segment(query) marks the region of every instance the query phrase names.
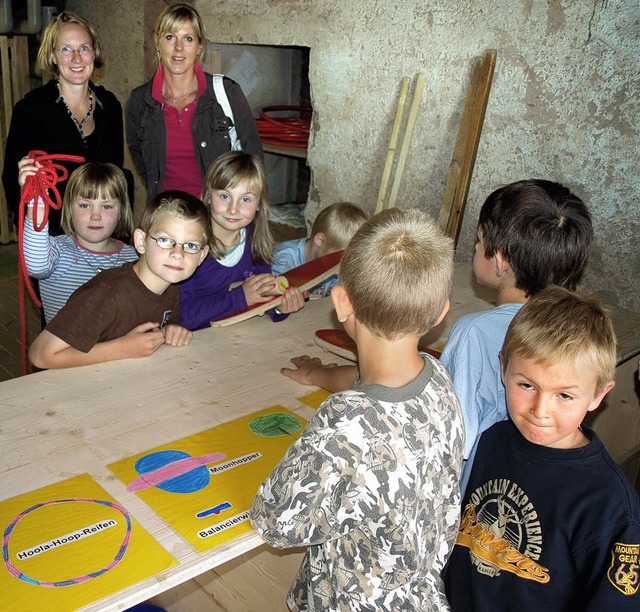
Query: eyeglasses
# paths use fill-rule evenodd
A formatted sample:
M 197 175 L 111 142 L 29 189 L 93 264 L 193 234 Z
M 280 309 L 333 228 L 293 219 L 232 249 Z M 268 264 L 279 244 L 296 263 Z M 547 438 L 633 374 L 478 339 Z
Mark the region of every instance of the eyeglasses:
M 94 52 L 93 46 L 87 45 L 83 45 L 76 49 L 66 45 L 56 49 L 63 57 L 68 58 L 72 57 L 75 52 L 78 52 L 83 58 L 87 58 L 91 56 Z
M 198 254 L 204 247 L 197 243 L 192 242 L 180 243 L 170 238 L 164 236 L 158 237 L 154 237 L 148 234 L 149 238 L 153 239 L 160 248 L 164 250 L 168 250 L 173 249 L 176 245 L 181 246 L 184 252 L 188 254 Z

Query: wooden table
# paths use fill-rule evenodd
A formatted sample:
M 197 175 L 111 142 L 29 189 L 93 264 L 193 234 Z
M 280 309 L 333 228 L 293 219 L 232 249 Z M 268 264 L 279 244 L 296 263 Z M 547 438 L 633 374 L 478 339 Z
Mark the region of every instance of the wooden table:
M 290 358 L 304 353 L 340 363 L 348 363 L 321 350 L 313 342 L 315 329 L 338 326 L 328 299 L 310 302 L 302 311 L 277 324 L 262 316 L 231 327 L 203 330 L 195 333 L 191 345 L 181 350 L 163 346 L 150 358 L 112 362 L 100 365 L 44 372 L 0 383 L 0 498 L 6 499 L 86 472 L 133 514 L 134 518 L 179 562 L 177 566 L 84 608 L 84 610 L 124 609 L 174 587 L 263 544 L 253 532 L 201 554 L 194 550 L 106 468 L 108 464 L 158 446 L 196 433 L 278 403 L 309 419 L 313 411 L 295 399 L 312 391 L 279 374 L 279 368 L 288 365 Z M 491 308 L 490 295 L 473 283 L 470 265 L 457 263 L 451 313 L 429 338 L 436 347 L 444 342 L 453 321 L 462 313 Z
M 233 327 L 197 331 L 190 346 L 181 349 L 162 347 L 150 358 L 112 362 L 94 366 L 45 371 L 0 383 L 0 498 L 5 499 L 87 472 L 127 509 L 142 526 L 175 557 L 179 565 L 85 608 L 86 610 L 123 609 L 172 587 L 261 544 L 260 538 L 252 532 L 205 553 L 198 553 L 171 529 L 145 504 L 108 470 L 107 465 L 135 454 L 204 430 L 279 403 L 309 419 L 313 411 L 295 399 L 312 391 L 279 374 L 279 368 L 288 364 L 290 358 L 305 352 L 320 356 L 322 351 L 312 343 L 315 328 L 333 326 L 329 299 L 311 303 L 297 315 L 277 324 L 262 316 Z

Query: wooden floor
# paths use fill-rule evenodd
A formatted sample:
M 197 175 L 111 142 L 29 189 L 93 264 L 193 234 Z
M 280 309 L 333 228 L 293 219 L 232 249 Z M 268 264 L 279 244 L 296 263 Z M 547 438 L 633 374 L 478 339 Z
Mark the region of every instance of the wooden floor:
M 22 375 L 21 356 L 21 324 L 18 279 L 17 275 L 0 279 L 0 381 L 8 380 Z M 31 343 L 41 330 L 41 323 L 39 310 L 28 295 L 25 295 L 25 309 L 27 324 L 27 346 Z M 34 371 L 30 367 L 29 372 Z
M 258 611 L 273 612 L 285 612 L 289 609 L 286 603 L 286 596 L 302 561 L 304 553 L 301 549 L 289 551 L 281 551 L 263 546 L 209 571 L 186 583 L 150 600 L 149 603 L 159 606 L 170 612 L 254 612 Z

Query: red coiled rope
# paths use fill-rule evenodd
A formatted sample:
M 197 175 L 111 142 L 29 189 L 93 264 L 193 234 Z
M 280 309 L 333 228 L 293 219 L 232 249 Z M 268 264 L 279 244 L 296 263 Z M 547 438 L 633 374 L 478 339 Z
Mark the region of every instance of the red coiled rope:
M 261 110 L 260 117 L 256 122 L 262 143 L 286 147 L 301 148 L 307 148 L 309 138 L 312 108 L 307 106 L 278 105 L 266 107 Z M 272 117 L 267 113 L 284 112 L 295 112 L 307 116 L 291 117 Z
M 39 232 L 43 230 L 48 221 L 50 207 L 60 211 L 62 205 L 61 196 L 55 185 L 59 182 L 67 179 L 68 171 L 63 165 L 54 163 L 54 161 L 65 161 L 79 163 L 86 161 L 83 157 L 63 154 L 49 155 L 42 151 L 33 150 L 28 153 L 28 157 L 42 165 L 34 175 L 27 177 L 21 192 L 21 196 L 18 213 L 18 257 L 19 279 L 19 297 L 21 324 L 22 370 L 24 376 L 27 372 L 27 335 L 25 297 L 25 286 L 31 297 L 38 307 L 43 306 L 38 298 L 29 278 L 23 248 L 23 237 L 26 208 L 29 202 L 34 202 L 33 226 L 35 231 Z M 39 225 L 37 221 L 39 199 L 44 203 L 44 217 Z M 53 193 L 54 201 L 49 195 L 49 189 Z

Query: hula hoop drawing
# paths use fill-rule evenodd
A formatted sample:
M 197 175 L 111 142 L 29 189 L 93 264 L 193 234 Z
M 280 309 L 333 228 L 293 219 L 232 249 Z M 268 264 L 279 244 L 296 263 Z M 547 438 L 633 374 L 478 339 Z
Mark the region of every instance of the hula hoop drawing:
M 7 570 L 14 577 L 30 584 L 46 587 L 60 587 L 83 583 L 100 576 L 112 569 L 122 560 L 127 550 L 131 538 L 132 522 L 129 512 L 119 504 L 103 500 L 83 498 L 72 498 L 70 499 L 53 500 L 34 505 L 24 511 L 13 519 L 6 528 L 4 533 L 2 551 L 4 563 Z M 121 513 L 125 518 L 127 529 L 123 540 L 115 557 L 106 567 L 88 574 L 61 581 L 50 582 L 38 580 L 25 575 L 10 562 L 8 548 L 11 535 L 18 523 L 28 514 L 44 506 L 73 502 L 93 503 L 112 508 Z

